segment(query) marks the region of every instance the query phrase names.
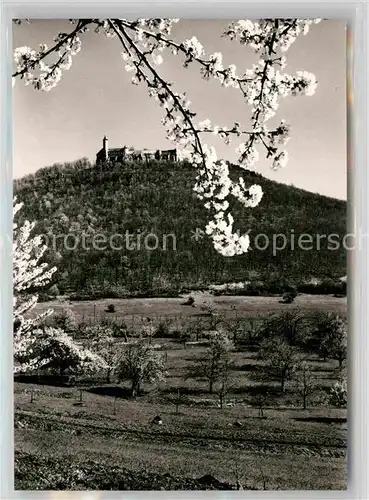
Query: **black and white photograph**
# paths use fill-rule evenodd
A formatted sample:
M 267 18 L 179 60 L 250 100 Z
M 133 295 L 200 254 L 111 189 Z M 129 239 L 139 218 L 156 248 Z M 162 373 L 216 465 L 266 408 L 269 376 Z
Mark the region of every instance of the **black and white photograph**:
M 347 112 L 350 90 L 347 80 L 348 31 L 345 20 L 284 18 L 258 19 L 86 19 L 12 19 L 13 237 L 14 489 L 25 491 L 301 490 L 347 490 L 347 353 L 348 349 L 347 270 L 349 251 L 361 243 L 347 230 L 348 121 Z

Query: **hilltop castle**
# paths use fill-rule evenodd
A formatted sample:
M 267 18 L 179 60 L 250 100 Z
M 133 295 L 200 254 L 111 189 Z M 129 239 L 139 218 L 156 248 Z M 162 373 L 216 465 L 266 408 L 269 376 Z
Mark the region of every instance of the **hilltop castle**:
M 155 160 L 172 161 L 176 162 L 178 158 L 176 149 L 162 150 L 149 150 L 145 149 L 141 150 L 136 150 L 132 148 L 125 146 L 121 148 L 117 148 L 109 149 L 108 144 L 108 140 L 106 136 L 103 137 L 103 146 L 96 155 L 96 164 L 100 164 L 108 161 L 113 162 L 122 162 L 127 160 L 142 161 Z

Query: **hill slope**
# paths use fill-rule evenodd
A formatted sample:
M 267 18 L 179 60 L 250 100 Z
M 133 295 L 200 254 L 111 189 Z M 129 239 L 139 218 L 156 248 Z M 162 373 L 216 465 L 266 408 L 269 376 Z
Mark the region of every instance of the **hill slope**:
M 327 248 L 327 237 L 320 237 L 320 250 L 317 241 L 318 235 L 336 234 L 336 240 L 341 242 L 346 230 L 346 202 L 315 194 L 271 181 L 253 172 L 241 172 L 247 184 L 260 183 L 265 194 L 259 206 L 253 209 L 246 209 L 233 200 L 229 199 L 237 226 L 242 231 L 250 229 L 250 237 L 254 249 L 245 255 L 230 258 L 217 255 L 206 235 L 197 242 L 192 231 L 205 228 L 207 213 L 193 193 L 194 172 L 189 165 L 152 162 L 148 164 L 130 163 L 102 167 L 92 166 L 85 159 L 72 163 L 58 164 L 40 170 L 33 175 L 14 181 L 14 192 L 26 204 L 21 216 L 38 222 L 37 231 L 49 238 L 48 260 L 57 265 L 58 271 L 55 280 L 60 291 L 82 292 L 92 288 L 106 291 L 107 295 L 124 295 L 126 291 L 163 291 L 187 287 L 206 286 L 213 282 L 256 280 L 278 282 L 300 283 L 313 277 L 320 279 L 337 278 L 346 274 L 346 256 L 341 244 L 337 250 Z M 255 250 L 255 236 L 262 234 L 257 241 L 260 246 L 265 246 L 266 236 L 270 239 L 282 232 L 289 240 L 284 250 L 274 251 L 271 242 L 265 250 Z M 299 234 L 312 234 L 314 250 L 305 250 L 297 246 Z M 109 237 L 114 246 L 124 249 L 110 248 Z M 144 237 L 148 246 L 153 249 L 144 248 Z M 234 175 L 239 176 L 240 172 L 235 169 Z M 282 244 L 282 237 L 278 237 L 278 243 Z M 95 250 L 91 245 L 95 237 Z M 305 239 L 304 248 L 310 245 Z M 157 235 L 148 237 L 148 232 Z

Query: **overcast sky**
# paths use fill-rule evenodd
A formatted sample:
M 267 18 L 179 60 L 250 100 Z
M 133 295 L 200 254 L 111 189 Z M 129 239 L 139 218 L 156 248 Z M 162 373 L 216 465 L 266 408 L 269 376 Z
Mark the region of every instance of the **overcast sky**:
M 60 84 L 50 92 L 37 92 L 17 80 L 14 90 L 14 177 L 20 177 L 57 162 L 72 161 L 86 156 L 92 160 L 102 145 L 102 138 L 105 133 L 109 140 L 109 147 L 131 146 L 150 149 L 174 147 L 165 137 L 165 131 L 161 124 L 162 110 L 154 100 L 150 99 L 144 86 L 135 86 L 130 83 L 131 75 L 125 72 L 118 40 L 106 38 L 103 34 L 88 33 L 82 36 L 82 50 L 73 60 L 72 68 L 64 73 Z M 315 73 L 319 85 L 313 97 L 288 97 L 282 101 L 275 120 L 285 119 L 292 125 L 291 138 L 287 145 L 290 161 L 284 169 L 274 173 L 269 162 L 262 157 L 254 169 L 272 179 L 338 198 L 346 199 L 346 41 L 345 24 L 340 21 L 325 21 L 312 27 L 308 35 L 299 37 L 286 54 L 288 63 L 286 71 L 306 70 Z M 176 84 L 176 91 L 186 91 L 200 120 L 209 118 L 218 125 L 232 125 L 235 120 L 248 125 L 249 109 L 235 89 L 224 89 L 216 81 L 208 82 L 202 80 L 196 65 L 184 70 L 178 58 L 164 52 L 164 62 L 160 68 L 163 74 Z M 196 36 L 201 40 L 208 54 L 217 51 L 223 52 L 224 64 L 237 64 L 239 74 L 257 61 L 251 50 L 220 36 L 228 21 L 212 20 L 201 21 L 183 20 L 173 27 L 173 36 L 179 40 Z M 27 45 L 36 49 L 40 42 L 52 43 L 52 36 L 72 28 L 66 20 L 40 20 L 14 27 L 14 47 Z M 234 161 L 237 140 L 227 147 L 220 141 L 214 143 L 220 157 Z

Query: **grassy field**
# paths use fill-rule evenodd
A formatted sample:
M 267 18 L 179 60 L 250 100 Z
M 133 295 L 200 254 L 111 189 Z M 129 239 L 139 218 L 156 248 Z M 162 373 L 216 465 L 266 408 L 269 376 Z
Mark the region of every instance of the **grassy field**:
M 244 489 L 346 489 L 346 437 L 347 433 L 346 410 L 328 407 L 321 397 L 337 378 L 337 361 L 324 361 L 310 354 L 308 360 L 319 383 L 317 394 L 310 398 L 307 409 L 303 410 L 300 398 L 290 386 L 283 395 L 278 389 L 278 383 L 272 380 L 262 381 L 258 378 L 261 362 L 252 348 L 233 352 L 232 391 L 227 397 L 228 406 L 220 408 L 217 396 L 208 394 L 206 382 L 187 378 L 188 369 L 203 352 L 204 347 L 196 345 L 185 347 L 175 339 L 155 338 L 167 354 L 167 379 L 158 388 L 145 384 L 143 395 L 134 400 L 128 397 L 128 385 L 114 383 L 107 385 L 101 380 L 80 380 L 75 387 L 65 387 L 15 382 L 15 417 L 16 489 L 234 489 L 238 480 Z M 116 303 L 117 315 L 142 314 L 149 309 L 160 316 L 169 316 L 181 311 L 189 317 L 197 312 L 196 308 L 181 306 L 182 299 L 99 301 L 96 305 L 102 312 L 108 303 Z M 232 313 L 231 304 L 238 303 L 237 311 L 244 316 L 292 307 L 279 304 L 278 299 L 264 298 L 218 297 L 213 300 L 219 309 Z M 336 297 L 299 297 L 292 306 L 307 310 L 320 308 L 340 312 L 345 311 L 345 301 Z M 267 388 L 273 395 L 265 404 L 262 418 L 253 403 L 253 396 Z M 69 305 L 80 319 L 91 312 L 91 303 L 80 302 Z M 178 391 L 186 398 L 177 409 L 173 401 Z M 163 425 L 157 426 L 151 422 L 156 415 L 162 416 Z M 39 304 L 37 310 L 45 309 L 46 304 Z
M 281 297 L 272 297 L 214 296 L 209 293 L 193 293 L 196 307 L 183 306 L 185 298 L 157 298 L 107 299 L 95 301 L 79 301 L 75 302 L 55 300 L 50 302 L 38 303 L 30 315 L 34 316 L 50 308 L 56 312 L 67 307 L 74 313 L 78 321 L 83 321 L 94 323 L 107 314 L 105 310 L 109 304 L 114 304 L 116 312 L 108 315 L 110 319 L 123 320 L 129 325 L 139 323 L 143 317 L 149 317 L 153 319 L 167 318 L 175 322 L 181 322 L 189 320 L 195 321 L 202 318 L 205 314 L 204 309 L 210 305 L 217 311 L 228 317 L 255 317 L 288 310 L 299 309 L 303 311 L 309 311 L 318 310 L 339 313 L 345 313 L 347 309 L 347 298 L 338 298 L 331 295 L 310 295 L 304 294 L 298 295 L 292 304 L 281 304 Z

